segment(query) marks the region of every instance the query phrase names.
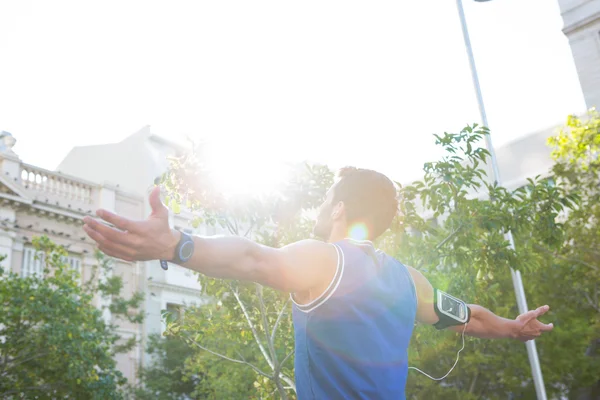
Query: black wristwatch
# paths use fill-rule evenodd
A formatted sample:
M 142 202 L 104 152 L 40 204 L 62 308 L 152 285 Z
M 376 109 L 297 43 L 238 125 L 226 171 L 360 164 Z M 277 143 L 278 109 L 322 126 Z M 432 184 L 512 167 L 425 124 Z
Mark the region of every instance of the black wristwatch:
M 192 256 L 194 252 L 194 242 L 192 237 L 185 233 L 180 231 L 181 236 L 175 250 L 174 256 L 172 260 L 160 260 L 160 264 L 163 269 L 166 270 L 168 269 L 168 262 L 176 264 L 182 264 L 188 261 Z

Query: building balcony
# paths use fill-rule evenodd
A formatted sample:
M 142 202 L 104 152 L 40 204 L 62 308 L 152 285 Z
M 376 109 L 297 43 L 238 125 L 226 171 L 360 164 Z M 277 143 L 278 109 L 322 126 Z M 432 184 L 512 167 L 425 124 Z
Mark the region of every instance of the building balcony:
M 28 164 L 22 163 L 20 169 L 21 169 L 20 178 L 18 182 L 23 189 L 29 199 L 41 204 L 46 204 L 84 214 L 90 214 L 94 210 L 98 208 L 100 196 L 101 186 L 81 179 L 65 175 Z

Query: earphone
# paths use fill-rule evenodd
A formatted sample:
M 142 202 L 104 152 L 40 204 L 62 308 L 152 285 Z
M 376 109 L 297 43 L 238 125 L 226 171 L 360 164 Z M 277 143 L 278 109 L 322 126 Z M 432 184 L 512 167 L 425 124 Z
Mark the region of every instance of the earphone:
M 408 369 L 413 369 L 419 372 L 429 378 L 435 381 L 440 381 L 446 378 L 453 370 L 456 366 L 459 360 L 459 356 L 461 351 L 463 350 L 465 346 L 465 341 L 464 339 L 466 328 L 468 324 L 467 322 L 464 326 L 462 333 L 462 345 L 461 349 L 457 352 L 457 356 L 456 360 L 454 364 L 448 372 L 443 377 L 439 378 L 435 378 L 431 376 L 419 369 L 415 367 L 408 367 Z

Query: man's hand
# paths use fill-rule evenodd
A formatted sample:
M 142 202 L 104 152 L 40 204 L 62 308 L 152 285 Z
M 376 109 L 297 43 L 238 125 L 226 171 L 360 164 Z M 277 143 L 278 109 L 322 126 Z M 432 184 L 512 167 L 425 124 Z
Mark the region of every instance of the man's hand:
M 523 342 L 535 339 L 540 336 L 544 332 L 550 332 L 553 328 L 553 323 L 545 324 L 537 320 L 538 318 L 549 310 L 549 306 L 546 305 L 525 313 L 518 316 L 515 321 L 514 338 Z
M 84 217 L 84 230 L 97 244 L 101 251 L 110 256 L 128 261 L 142 261 L 158 259 L 169 260 L 173 258 L 175 249 L 179 239 L 179 233 L 170 229 L 168 221 L 168 210 L 162 203 L 160 199 L 160 188 L 156 187 L 151 193 L 149 199 L 152 211 L 148 219 L 144 221 L 133 221 L 104 210 L 99 210 L 95 213 L 105 221 L 111 224 L 116 228 L 110 227 L 90 217 Z

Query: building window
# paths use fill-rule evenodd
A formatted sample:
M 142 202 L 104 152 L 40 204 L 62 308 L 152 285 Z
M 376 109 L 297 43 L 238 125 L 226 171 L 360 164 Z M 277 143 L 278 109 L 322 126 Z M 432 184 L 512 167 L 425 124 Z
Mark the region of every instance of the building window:
M 24 250 L 21 272 L 22 277 L 36 276 L 43 277 L 45 262 L 45 253 L 38 251 L 31 247 L 25 247 Z M 70 255 L 62 257 L 61 261 L 65 264 L 72 270 L 76 271 L 81 278 L 81 260 L 79 257 Z
M 81 265 L 81 260 L 79 257 L 73 256 L 65 256 L 67 257 L 62 257 L 61 261 L 70 267 L 70 269 L 77 272 L 79 277 L 78 279 L 81 280 L 81 272 L 82 274 Z
M 44 253 L 40 251 L 37 251 L 33 248 L 29 247 L 25 247 L 24 250 L 21 272 L 22 277 L 26 278 L 27 277 L 34 276 L 43 277 L 44 263 Z
M 177 322 L 181 322 L 183 317 L 183 306 L 173 303 L 167 303 L 166 307 L 166 311 L 172 315 L 174 317 L 173 320 Z

